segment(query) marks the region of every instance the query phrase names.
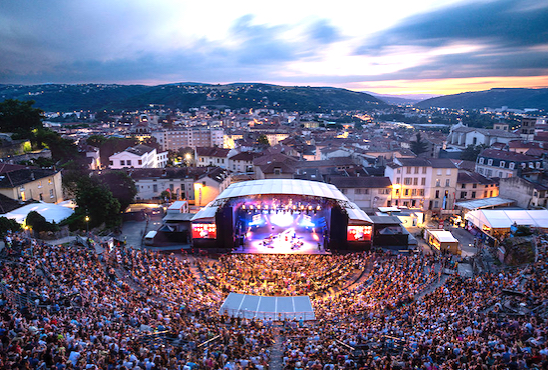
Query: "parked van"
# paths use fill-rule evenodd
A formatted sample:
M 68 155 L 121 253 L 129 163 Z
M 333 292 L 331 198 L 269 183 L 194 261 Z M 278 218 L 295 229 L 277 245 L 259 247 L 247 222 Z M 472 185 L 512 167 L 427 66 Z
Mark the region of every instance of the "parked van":
M 149 231 L 145 236 L 144 240 L 144 244 L 147 246 L 153 246 L 154 244 L 154 237 L 156 236 L 157 232 L 158 231 Z

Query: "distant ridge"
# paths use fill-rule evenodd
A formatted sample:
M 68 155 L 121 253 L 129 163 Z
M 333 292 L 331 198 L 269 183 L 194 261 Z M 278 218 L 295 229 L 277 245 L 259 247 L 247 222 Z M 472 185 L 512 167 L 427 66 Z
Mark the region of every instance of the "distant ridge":
M 272 85 L 260 83 L 206 84 L 191 82 L 182 82 L 154 86 L 107 84 L 53 84 L 31 85 L 0 85 L 0 101 L 5 99 L 36 100 L 35 106 L 46 111 L 104 110 L 147 109 L 152 104 L 164 106 L 168 108 L 185 110 L 189 108 L 204 106 L 235 109 L 246 108 L 258 109 L 263 108 L 281 110 L 319 112 L 333 110 L 361 110 L 388 106 L 385 102 L 369 94 L 331 87 L 285 86 Z
M 506 106 L 510 109 L 531 109 L 548 110 L 548 88 L 533 89 L 519 88 L 495 88 L 485 91 L 469 92 L 432 98 L 421 101 L 414 105 L 420 108 L 425 108 L 434 107 L 456 109 L 465 109 L 469 110 L 474 109 L 478 110 L 486 108 L 498 108 Z

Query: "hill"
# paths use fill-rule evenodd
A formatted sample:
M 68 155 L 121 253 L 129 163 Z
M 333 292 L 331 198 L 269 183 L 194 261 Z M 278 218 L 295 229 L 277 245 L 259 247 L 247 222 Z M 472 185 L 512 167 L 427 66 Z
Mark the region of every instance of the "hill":
M 469 92 L 426 99 L 414 105 L 421 108 L 437 107 L 455 109 L 468 109 L 499 108 L 505 106 L 511 109 L 541 109 L 548 110 L 548 88 L 538 89 L 512 88 L 496 88 L 485 91 Z
M 264 84 L 242 83 L 223 85 L 216 85 L 193 83 L 175 83 L 155 86 L 103 84 L 80 84 L 76 85 L 64 84 L 27 85 L 0 85 L 0 99 L 36 100 L 35 106 L 47 111 L 110 110 L 129 110 L 149 108 L 151 104 L 162 105 L 167 108 L 187 110 L 188 108 L 204 106 L 229 108 L 233 109 L 246 108 L 260 108 L 285 109 L 289 111 L 308 111 L 312 112 L 334 110 L 361 110 L 387 106 L 387 104 L 369 94 L 336 88 L 324 87 L 290 87 Z

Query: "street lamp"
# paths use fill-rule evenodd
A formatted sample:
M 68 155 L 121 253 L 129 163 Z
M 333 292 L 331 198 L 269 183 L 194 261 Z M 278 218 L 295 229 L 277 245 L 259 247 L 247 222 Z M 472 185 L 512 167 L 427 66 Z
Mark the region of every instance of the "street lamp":
M 85 217 L 86 227 L 87 233 L 89 236 L 89 220 L 90 220 L 89 216 L 86 215 Z

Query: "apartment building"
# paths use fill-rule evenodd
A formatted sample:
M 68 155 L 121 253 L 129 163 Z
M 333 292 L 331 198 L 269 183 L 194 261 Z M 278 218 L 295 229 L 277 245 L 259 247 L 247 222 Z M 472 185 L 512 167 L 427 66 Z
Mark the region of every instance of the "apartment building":
M 432 211 L 451 210 L 454 204 L 458 170 L 454 163 L 450 159 L 402 158 L 394 158 L 394 161 L 386 166 L 385 172 L 385 176 L 389 178 L 392 184 L 392 199 L 389 205 L 406 207 Z
M 253 160 L 261 155 L 253 152 L 240 152 L 228 158 L 228 169 L 233 172 L 240 173 L 253 173 Z
M 190 203 L 203 206 L 213 199 L 230 185 L 231 179 L 227 171 L 217 167 L 186 167 L 184 168 L 167 168 L 163 169 L 151 168 L 135 169 L 129 170 L 129 174 L 135 182 L 138 192 L 136 196 L 136 200 L 146 200 L 159 199 L 164 190 L 171 194 L 173 198 L 180 199 L 189 200 Z
M 478 173 L 464 170 L 459 170 L 458 173 L 456 189 L 456 197 L 457 201 L 471 200 L 495 197 L 499 195 L 499 190 L 498 181 L 486 177 Z
M 167 165 L 168 157 L 168 153 L 166 152 L 157 153 L 156 149 L 145 145 L 136 145 L 138 146 L 128 148 L 122 152 L 116 153 L 109 157 L 109 168 L 113 169 L 134 168 L 163 168 Z
M 351 201 L 361 208 L 368 209 L 374 209 L 378 207 L 383 207 L 388 205 L 391 200 L 392 184 L 388 177 L 359 176 L 360 177 L 336 176 L 332 176 L 329 181 L 334 185 Z
M 195 160 L 198 167 L 209 166 L 217 166 L 222 168 L 227 169 L 229 165 L 228 156 L 230 149 L 227 149 L 215 147 L 197 147 Z
M 516 177 L 523 169 L 532 169 L 539 170 L 543 168 L 543 162 L 541 158 L 520 153 L 503 150 L 491 149 L 484 149 L 478 156 L 476 163 L 476 172 L 489 178 L 494 177 L 503 178 Z
M 192 148 L 203 147 L 223 147 L 224 143 L 224 129 L 204 127 L 189 127 L 189 128 L 158 131 L 153 132 L 151 136 L 155 137 L 163 151 L 172 150 L 188 147 Z

